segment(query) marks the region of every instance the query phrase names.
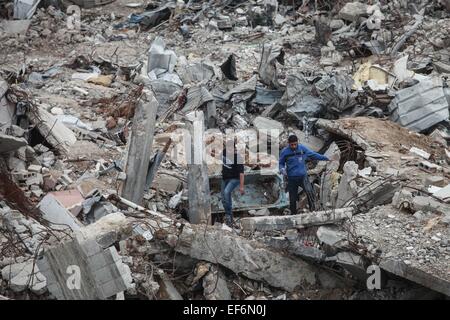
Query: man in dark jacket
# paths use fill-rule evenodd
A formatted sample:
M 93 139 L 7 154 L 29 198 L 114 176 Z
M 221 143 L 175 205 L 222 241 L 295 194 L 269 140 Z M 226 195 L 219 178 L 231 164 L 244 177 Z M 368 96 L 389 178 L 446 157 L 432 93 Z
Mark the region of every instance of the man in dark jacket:
M 226 224 L 231 227 L 233 223 L 232 204 L 232 197 L 231 197 L 233 190 L 239 186 L 239 190 L 242 196 L 244 193 L 244 168 L 243 159 L 237 154 L 236 143 L 232 149 L 227 152 L 226 146 L 223 150 L 222 159 L 222 183 L 221 188 L 222 202 L 225 212 Z
M 307 196 L 309 211 L 315 211 L 315 193 L 308 177 L 307 170 L 305 162 L 311 159 L 316 160 L 329 161 L 329 159 L 325 156 L 315 152 L 300 144 L 298 144 L 298 137 L 292 134 L 288 139 L 289 146 L 285 147 L 281 152 L 279 160 L 279 168 L 283 176 L 287 176 L 288 182 L 288 188 L 291 214 L 296 214 L 297 210 L 296 206 L 298 199 L 298 187 L 300 186 L 305 192 Z

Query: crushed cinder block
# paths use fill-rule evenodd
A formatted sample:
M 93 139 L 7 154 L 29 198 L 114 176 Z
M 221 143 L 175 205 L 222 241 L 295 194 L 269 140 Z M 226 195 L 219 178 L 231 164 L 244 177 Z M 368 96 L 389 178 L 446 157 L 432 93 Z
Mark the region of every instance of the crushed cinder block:
M 442 167 L 440 166 L 425 160 L 420 162 L 419 161 L 418 167 L 423 170 L 429 173 L 435 173 L 442 170 Z
M 28 178 L 27 178 L 25 182 L 27 186 L 36 185 L 42 185 L 43 183 L 43 178 L 42 174 L 37 173 L 37 174 Z
M 60 176 L 58 180 L 61 183 L 66 186 L 70 185 L 74 182 L 73 181 L 67 174 L 64 174 Z

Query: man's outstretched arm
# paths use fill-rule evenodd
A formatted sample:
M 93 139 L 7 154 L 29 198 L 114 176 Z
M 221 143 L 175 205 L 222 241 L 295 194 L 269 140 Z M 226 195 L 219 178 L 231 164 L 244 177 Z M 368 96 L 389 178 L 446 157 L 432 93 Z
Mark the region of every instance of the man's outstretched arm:
M 308 148 L 304 146 L 303 147 L 304 151 L 307 158 L 308 159 L 318 160 L 323 161 L 330 161 L 330 159 L 324 155 L 318 153 L 313 151 Z

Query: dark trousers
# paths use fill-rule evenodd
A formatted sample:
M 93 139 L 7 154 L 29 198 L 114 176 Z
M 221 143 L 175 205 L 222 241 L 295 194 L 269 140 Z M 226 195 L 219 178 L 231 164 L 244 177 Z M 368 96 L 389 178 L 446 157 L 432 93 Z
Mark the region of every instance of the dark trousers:
M 316 199 L 312 184 L 310 182 L 307 175 L 301 177 L 288 177 L 288 188 L 291 214 L 296 214 L 297 212 L 298 191 L 298 187 L 301 187 L 307 196 L 308 204 L 310 211 L 315 211 L 315 203 Z

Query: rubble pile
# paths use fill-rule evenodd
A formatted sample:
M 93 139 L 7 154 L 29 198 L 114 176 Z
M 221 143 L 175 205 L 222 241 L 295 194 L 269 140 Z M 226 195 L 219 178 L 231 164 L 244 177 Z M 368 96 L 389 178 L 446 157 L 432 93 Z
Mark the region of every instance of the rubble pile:
M 447 299 L 450 294 L 450 154 L 449 147 L 450 3 L 446 1 L 273 1 L 269 0 L 161 1 L 42 1 L 0 1 L 0 270 L 0 298 L 74 300 L 78 299 L 223 300 L 358 299 Z M 309 163 L 309 177 L 317 199 L 316 212 L 306 210 L 307 196 L 301 192 L 299 212 L 289 212 L 285 182 L 278 169 L 279 152 L 291 134 L 297 135 L 301 144 L 333 160 Z M 245 194 L 232 193 L 235 226 L 222 223 L 221 179 L 223 136 L 232 131 L 244 156 Z M 367 286 L 371 266 L 381 270 L 381 284 L 375 289 Z

